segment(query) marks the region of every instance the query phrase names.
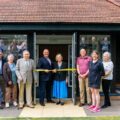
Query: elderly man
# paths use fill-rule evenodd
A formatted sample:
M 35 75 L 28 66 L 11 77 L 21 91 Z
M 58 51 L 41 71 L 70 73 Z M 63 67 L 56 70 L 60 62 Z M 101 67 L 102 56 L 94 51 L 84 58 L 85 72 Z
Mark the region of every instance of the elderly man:
M 79 81 L 80 95 L 80 102 L 79 106 L 83 106 L 85 103 L 85 91 L 86 89 L 87 97 L 87 104 L 91 104 L 91 99 L 90 90 L 88 86 L 88 79 L 89 67 L 89 63 L 91 60 L 92 59 L 88 56 L 87 55 L 86 50 L 85 49 L 81 49 L 80 51 L 80 55 L 77 59 L 77 69 Z
M 24 52 L 23 50 L 23 58 L 17 60 L 16 69 L 16 74 L 18 78 L 19 90 L 19 107 L 21 110 L 24 106 L 24 87 L 26 90 L 26 97 L 27 107 L 34 108 L 34 106 L 32 104 L 32 90 L 33 74 L 33 70 L 35 69 L 34 62 L 31 58 L 30 60 L 30 55 L 29 51 L 25 50 Z

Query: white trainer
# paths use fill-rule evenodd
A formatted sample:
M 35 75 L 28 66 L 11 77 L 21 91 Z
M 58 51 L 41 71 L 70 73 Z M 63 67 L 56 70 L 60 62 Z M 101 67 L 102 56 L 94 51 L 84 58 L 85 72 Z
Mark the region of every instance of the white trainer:
M 10 107 L 9 103 L 6 103 L 5 106 L 7 108 L 9 108 Z
M 16 101 L 14 101 L 13 104 L 15 107 L 18 105 Z

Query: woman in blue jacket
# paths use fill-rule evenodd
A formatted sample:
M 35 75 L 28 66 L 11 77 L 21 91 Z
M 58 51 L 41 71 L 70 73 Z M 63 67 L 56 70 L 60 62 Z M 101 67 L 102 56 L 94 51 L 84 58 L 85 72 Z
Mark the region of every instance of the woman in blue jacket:
M 99 53 L 97 51 L 93 51 L 92 54 L 92 61 L 90 62 L 89 69 L 89 86 L 91 90 L 92 96 L 92 105 L 87 108 L 89 109 L 93 112 L 99 112 L 100 110 L 100 96 L 99 92 L 101 81 L 101 77 L 104 76 L 105 73 L 104 70 L 103 64 L 101 60 L 99 60 Z

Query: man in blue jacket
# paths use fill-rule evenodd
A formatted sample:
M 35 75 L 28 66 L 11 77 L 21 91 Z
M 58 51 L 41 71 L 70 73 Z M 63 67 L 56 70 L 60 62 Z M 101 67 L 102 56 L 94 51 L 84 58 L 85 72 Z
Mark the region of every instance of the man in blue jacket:
M 39 58 L 38 65 L 37 64 L 37 69 L 44 69 L 45 71 L 44 72 L 40 72 L 39 76 L 40 82 L 40 87 L 39 85 L 40 89 L 39 94 L 40 99 L 39 97 L 39 101 L 41 105 L 41 106 L 45 106 L 44 99 L 46 94 L 47 102 L 52 102 L 50 103 L 54 102 L 51 100 L 51 94 L 52 82 L 52 78 L 51 80 L 52 74 L 51 76 L 52 73 L 48 71 L 51 70 L 53 65 L 52 66 L 52 62 L 49 57 L 49 50 L 48 49 L 44 49 L 43 52 L 43 57 Z

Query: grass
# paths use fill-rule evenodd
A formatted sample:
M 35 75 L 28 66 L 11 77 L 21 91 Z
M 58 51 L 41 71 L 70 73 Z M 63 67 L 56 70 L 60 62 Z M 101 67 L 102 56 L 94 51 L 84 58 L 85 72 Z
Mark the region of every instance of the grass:
M 108 116 L 104 117 L 86 117 L 72 118 L 0 118 L 0 120 L 120 120 L 120 117 L 113 117 L 115 116 L 111 117 L 106 117 Z

